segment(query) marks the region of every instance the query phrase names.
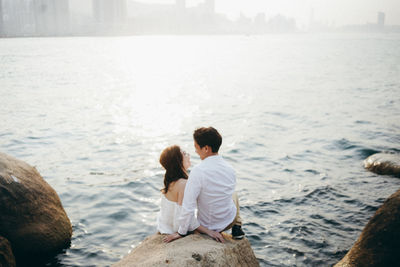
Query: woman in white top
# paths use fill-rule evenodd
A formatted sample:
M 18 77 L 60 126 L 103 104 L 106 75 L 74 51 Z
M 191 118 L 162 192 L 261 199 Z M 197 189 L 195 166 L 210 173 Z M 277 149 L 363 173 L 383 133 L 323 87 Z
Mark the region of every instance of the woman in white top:
M 164 178 L 164 187 L 162 190 L 160 211 L 157 218 L 157 229 L 162 234 L 170 234 L 163 239 L 166 243 L 176 238 L 171 238 L 171 234 L 177 233 L 179 226 L 178 220 L 181 213 L 183 197 L 188 175 L 187 171 L 191 164 L 189 154 L 181 150 L 179 146 L 173 145 L 163 150 L 160 157 L 160 162 L 166 171 Z M 204 233 L 210 235 L 212 231 L 200 225 L 194 215 L 188 231 L 192 232 L 196 230 L 201 233 Z

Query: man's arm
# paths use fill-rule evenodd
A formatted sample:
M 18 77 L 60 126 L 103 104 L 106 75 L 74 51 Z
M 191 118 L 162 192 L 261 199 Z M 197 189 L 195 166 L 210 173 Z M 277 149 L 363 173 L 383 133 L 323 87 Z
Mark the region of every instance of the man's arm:
M 200 193 L 201 189 L 201 177 L 202 173 L 199 169 L 195 168 L 191 172 L 186 185 L 182 205 L 182 211 L 181 215 L 179 219 L 179 225 L 178 233 L 182 236 L 186 235 L 189 227 L 192 221 L 194 214 L 194 212 L 197 206 L 197 199 Z
M 196 230 L 197 231 L 201 233 L 206 234 L 212 238 L 219 242 L 224 243 L 224 239 L 221 233 L 220 233 L 216 231 L 209 230 L 209 229 L 205 227 L 200 225 Z
M 224 243 L 225 240 L 224 239 L 221 233 L 220 233 L 216 231 L 209 230 L 209 229 L 201 225 L 195 230 L 201 233 L 206 234 L 217 241 L 218 242 Z M 182 237 L 179 233 L 175 233 L 168 235 L 165 237 L 163 239 L 164 242 L 168 243 Z

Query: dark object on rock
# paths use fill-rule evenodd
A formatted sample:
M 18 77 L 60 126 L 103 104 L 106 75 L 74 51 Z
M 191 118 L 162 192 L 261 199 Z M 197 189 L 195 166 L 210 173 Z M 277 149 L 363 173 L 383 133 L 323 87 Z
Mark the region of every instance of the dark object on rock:
M 367 158 L 364 162 L 364 166 L 369 170 L 378 174 L 389 175 L 393 175 L 397 177 L 400 177 L 400 154 L 382 153 L 376 153 L 378 154 L 374 154 Z
M 196 259 L 197 261 L 201 261 L 202 257 L 201 255 L 197 253 L 193 253 L 192 256 L 192 258 Z
M 240 225 L 233 225 L 232 230 L 232 235 L 233 239 L 242 239 L 245 235 L 245 234 L 242 229 Z
M 335 265 L 335 267 L 350 266 L 348 267 L 359 266 L 398 266 L 400 259 L 400 190 L 389 197 L 377 211 L 367 224 L 356 242 L 350 250 L 340 262 Z
M 11 246 L 8 240 L 5 238 L 1 236 L 0 237 L 0 266 L 5 267 L 15 267 L 16 265 L 15 259 L 13 254 L 12 251 Z
M 69 246 L 72 234 L 72 227 L 70 221 L 63 208 L 60 200 L 57 194 L 53 189 L 41 176 L 36 169 L 24 162 L 2 153 L 0 153 L 0 235 L 8 239 L 11 245 L 18 264 L 19 259 L 24 258 L 28 255 L 34 255 L 35 257 L 50 256 Z
M 156 234 L 148 237 L 129 254 L 113 266 L 115 267 L 134 266 L 177 266 L 181 267 L 202 266 L 229 266 L 246 267 L 260 266 L 256 258 L 249 242 L 246 238 L 239 240 L 234 240 L 228 235 L 224 234 L 225 243 L 219 243 L 205 235 L 193 234 L 169 243 L 162 242 L 164 235 Z

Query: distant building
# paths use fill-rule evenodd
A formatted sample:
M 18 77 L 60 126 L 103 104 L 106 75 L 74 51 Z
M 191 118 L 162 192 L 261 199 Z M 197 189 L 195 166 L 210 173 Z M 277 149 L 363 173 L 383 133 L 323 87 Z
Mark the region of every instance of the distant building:
M 0 37 L 4 35 L 3 24 L 3 19 L 2 4 L 2 0 L 0 0 Z
M 253 29 L 253 22 L 251 18 L 250 17 L 246 17 L 241 11 L 240 14 L 239 18 L 235 21 L 235 25 L 233 27 L 234 32 L 248 34 L 252 33 Z
M 381 12 L 378 12 L 377 19 L 377 25 L 381 28 L 383 28 L 385 24 L 385 13 Z
M 116 21 L 118 23 L 123 23 L 126 21 L 127 17 L 127 0 L 114 0 L 111 2 L 114 2 L 114 21 Z
M 69 33 L 69 0 L 33 0 L 33 11 L 35 19 L 35 23 L 36 35 L 43 36 L 65 35 Z
M 93 0 L 93 15 L 95 20 L 99 23 L 103 23 L 108 22 L 112 20 L 112 14 L 111 9 L 113 4 L 112 1 L 98 0 Z
M 168 24 L 174 24 L 172 25 L 171 26 L 172 32 L 179 34 L 181 34 L 187 32 L 188 25 L 187 22 L 186 0 L 176 0 L 175 4 L 175 8 L 176 14 L 175 16 L 168 20 Z
M 93 12 L 95 20 L 99 23 L 106 24 L 111 24 L 120 23 L 125 21 L 127 16 L 127 4 L 126 0 L 93 0 Z
M 215 0 L 202 0 L 196 5 L 186 6 L 186 0 L 175 0 L 170 3 L 149 3 L 143 0 L 45 0 L 0 0 L 0 36 L 10 37 L 17 36 L 54 36 L 77 35 L 110 35 L 143 34 L 218 34 L 222 33 L 235 34 L 261 34 L 275 32 L 291 32 L 296 30 L 295 20 L 278 15 L 267 20 L 265 13 L 258 13 L 255 18 L 245 17 L 243 13 L 237 21 L 233 21 L 221 14 L 216 13 L 215 6 Z M 385 13 L 378 13 L 378 22 L 372 25 L 376 28 L 380 25 L 384 27 Z M 314 24 L 313 15 L 311 15 L 310 24 Z
M 216 27 L 216 23 L 215 4 L 215 0 L 205 0 L 203 6 L 203 10 L 204 14 L 201 15 L 199 23 L 200 27 L 204 32 L 211 33 L 215 33 L 217 32 Z
M 267 24 L 268 30 L 274 32 L 292 32 L 296 31 L 296 23 L 294 19 L 292 18 L 287 18 L 281 15 L 277 15 L 271 18 L 270 18 Z
M 204 5 L 206 14 L 212 15 L 215 14 L 215 0 L 205 0 L 205 1 Z
M 254 23 L 258 26 L 264 27 L 266 23 L 266 17 L 265 13 L 258 13 L 254 19 Z
M 186 0 L 176 0 L 176 6 L 179 11 L 181 11 L 185 10 L 186 6 Z
M 266 32 L 267 28 L 266 27 L 266 17 L 265 13 L 258 13 L 254 19 L 254 24 L 256 33 L 261 33 Z
M 95 26 L 97 34 L 103 34 L 101 33 L 111 34 L 115 34 L 119 32 L 123 32 L 127 19 L 127 0 L 92 0 L 92 11 L 95 22 Z
M 1 23 L 0 31 L 2 36 L 28 36 L 34 34 L 34 16 L 32 10 L 32 0 L 1 0 L 1 6 L 0 25 Z

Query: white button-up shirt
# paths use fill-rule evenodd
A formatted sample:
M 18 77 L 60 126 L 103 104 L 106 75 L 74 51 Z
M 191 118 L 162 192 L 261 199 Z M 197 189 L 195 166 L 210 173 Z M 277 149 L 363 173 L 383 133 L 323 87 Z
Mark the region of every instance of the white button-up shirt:
M 194 167 L 190 173 L 186 186 L 182 206 L 182 212 L 179 221 L 179 227 L 178 232 L 181 234 L 186 234 L 196 208 L 198 209 L 197 220 L 203 226 L 215 231 L 222 231 L 233 221 L 236 215 L 236 207 L 232 199 L 232 194 L 235 192 L 236 178 L 234 169 L 219 155 L 206 157 L 199 165 Z

